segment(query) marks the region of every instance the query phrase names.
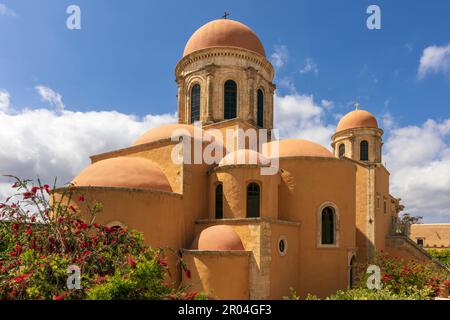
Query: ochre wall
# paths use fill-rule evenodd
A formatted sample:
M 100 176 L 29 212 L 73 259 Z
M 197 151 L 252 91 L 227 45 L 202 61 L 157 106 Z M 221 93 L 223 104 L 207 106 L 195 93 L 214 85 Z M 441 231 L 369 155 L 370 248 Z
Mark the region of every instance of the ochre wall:
M 249 257 L 249 267 L 250 271 L 249 280 L 249 293 L 251 299 L 280 299 L 291 294 L 290 287 L 298 292 L 299 256 L 299 225 L 294 223 L 263 218 L 261 219 L 249 221 L 244 219 L 234 220 L 214 221 L 215 223 L 231 226 L 241 239 L 245 250 L 251 253 Z M 280 236 L 284 236 L 287 241 L 288 250 L 285 256 L 280 256 L 277 247 Z M 196 225 L 196 233 L 200 233 L 204 229 L 215 224 L 212 222 L 205 221 Z
M 275 223 L 271 223 L 270 226 L 271 231 L 270 236 L 270 251 L 271 255 L 270 270 L 270 294 L 269 299 L 281 299 L 285 296 L 291 296 L 291 288 L 298 292 L 299 291 L 298 282 L 300 272 L 299 267 L 300 254 L 299 249 L 299 227 L 287 224 Z M 287 250 L 284 256 L 280 255 L 278 249 L 278 242 L 281 236 L 287 241 Z
M 223 183 L 223 218 L 245 218 L 247 215 L 247 187 L 249 183 L 254 182 L 258 183 L 260 187 L 260 216 L 263 217 L 277 218 L 278 204 L 278 186 L 280 182 L 280 175 L 261 175 L 261 167 L 251 166 L 242 166 L 238 167 L 231 167 L 219 168 L 211 172 L 209 186 L 209 208 L 210 218 L 215 218 L 215 189 L 218 183 Z
M 376 185 L 375 208 L 375 243 L 377 251 L 385 250 L 385 241 L 386 237 L 390 234 L 391 229 L 391 225 L 393 216 L 390 208 L 391 204 L 389 192 L 389 172 L 385 168 L 380 165 L 378 165 L 375 170 Z M 379 206 L 378 206 L 376 198 L 379 195 Z M 384 203 L 386 200 L 386 213 L 384 210 Z
M 367 192 L 368 194 L 368 180 L 369 172 L 365 166 L 356 165 L 357 172 L 356 173 L 356 244 L 358 248 L 357 261 L 362 262 L 366 260 L 367 254 L 367 250 L 368 240 L 367 236 L 368 212 L 369 208 L 368 207 L 369 202 Z
M 82 212 L 88 212 L 87 205 L 91 206 L 95 203 L 100 203 L 104 206 L 102 212 L 97 215 L 95 221 L 101 224 L 107 225 L 113 222 L 119 222 L 131 230 L 136 230 L 144 234 L 144 240 L 145 244 L 155 247 L 163 247 L 175 249 L 181 248 L 185 241 L 185 234 L 183 230 L 183 226 L 188 223 L 185 219 L 182 199 L 180 194 L 169 193 L 131 189 L 92 187 L 80 187 L 75 189 L 75 193 L 73 199 L 77 199 L 79 195 L 83 195 L 86 200 L 82 203 L 74 200 L 72 204 Z M 176 271 L 176 257 L 168 251 L 167 256 L 169 259 L 169 266 L 174 277 L 173 281 L 179 281 L 179 275 Z
M 411 232 L 410 237 L 412 241 L 416 242 L 418 237 L 424 239 L 424 248 L 430 248 L 434 249 L 445 248 L 450 248 L 450 224 L 415 224 L 411 226 Z
M 268 297 L 269 293 L 269 273 L 267 263 L 271 261 L 264 260 L 264 256 L 267 252 L 266 248 L 269 244 L 263 241 L 264 228 L 263 228 L 260 220 L 255 220 L 249 221 L 245 219 L 240 219 L 238 220 L 224 220 L 206 221 L 196 224 L 196 234 L 199 234 L 203 230 L 213 225 L 219 224 L 224 225 L 228 225 L 232 227 L 234 231 L 238 234 L 243 244 L 245 251 L 251 252 L 249 259 L 249 269 L 250 267 L 249 281 L 250 299 L 264 299 Z
M 394 257 L 408 261 L 412 259 L 423 261 L 430 260 L 430 257 L 422 250 L 413 244 L 408 241 L 406 237 L 388 237 L 386 242 L 386 246 L 385 251 L 390 255 L 388 256 Z
M 299 292 L 303 297 L 310 293 L 324 297 L 340 289 L 346 289 L 348 285 L 348 252 L 355 249 L 355 177 L 356 171 L 355 166 L 351 163 L 329 158 L 293 158 L 289 159 L 280 159 L 280 166 L 283 170 L 279 196 L 279 218 L 284 220 L 301 222 L 301 230 L 299 238 Z M 318 248 L 318 211 L 320 206 L 326 202 L 333 202 L 339 210 L 339 246 L 335 248 Z
M 191 272 L 191 277 L 189 280 L 184 273 L 183 277 L 182 284 L 189 286 L 189 290 L 204 292 L 216 299 L 238 300 L 239 299 L 249 299 L 249 252 L 243 251 L 209 251 L 205 252 L 199 251 L 183 251 L 183 259 L 186 263 L 188 268 Z

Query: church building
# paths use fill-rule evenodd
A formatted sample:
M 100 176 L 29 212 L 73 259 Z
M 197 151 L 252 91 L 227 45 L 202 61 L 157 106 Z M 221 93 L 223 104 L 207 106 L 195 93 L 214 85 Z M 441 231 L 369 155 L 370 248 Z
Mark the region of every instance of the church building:
M 401 231 L 397 214 L 403 209 L 399 199 L 390 194 L 389 172 L 382 163 L 383 132 L 373 114 L 364 110 L 354 110 L 341 118 L 330 143 L 331 149 L 310 141 L 298 139 L 276 140 L 274 118 L 274 69 L 258 36 L 246 25 L 230 19 L 217 19 L 206 24 L 192 34 L 174 71 L 178 88 L 178 123 L 154 128 L 141 136 L 129 147 L 91 156 L 91 164 L 73 179 L 76 192 L 85 195 L 85 203 L 75 203 L 83 212 L 87 205 L 97 202 L 103 203 L 103 211 L 96 220 L 110 226 L 124 226 L 142 232 L 146 243 L 154 247 L 166 247 L 179 251 L 190 272 L 190 278 L 175 265 L 177 259 L 171 259 L 172 274 L 177 285 L 188 285 L 192 290 L 205 292 L 218 299 L 279 299 L 290 294 L 291 288 L 304 298 L 309 293 L 324 297 L 353 286 L 355 263 L 366 261 L 382 250 L 397 257 L 430 259 L 426 252 Z M 230 138 L 217 139 L 229 130 L 245 132 L 263 132 L 257 137 L 259 149 L 250 148 L 248 141 L 231 149 L 227 147 Z M 199 146 L 203 152 L 209 147 L 208 141 L 215 141 L 215 147 L 224 150 L 223 157 L 213 162 L 184 161 L 194 154 Z M 278 166 L 273 174 L 264 174 L 263 169 L 277 161 Z M 184 133 L 174 140 L 174 131 Z M 276 158 L 267 150 L 277 150 Z M 174 155 L 183 160 L 174 162 Z

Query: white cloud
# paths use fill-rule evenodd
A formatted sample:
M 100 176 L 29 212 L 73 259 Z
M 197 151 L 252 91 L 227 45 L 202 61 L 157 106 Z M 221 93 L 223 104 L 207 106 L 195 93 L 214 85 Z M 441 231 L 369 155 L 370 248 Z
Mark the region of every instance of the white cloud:
M 318 66 L 313 60 L 312 58 L 307 58 L 305 62 L 304 66 L 300 71 L 301 74 L 306 74 L 311 72 L 317 75 L 319 71 Z
M 10 97 L 9 92 L 3 89 L 0 89 L 0 113 L 6 113 L 9 111 L 10 105 Z
M 333 107 L 334 105 L 334 103 L 332 101 L 324 99 L 322 99 L 321 102 L 322 107 L 326 109 L 329 109 Z
M 395 119 L 390 112 L 386 112 L 382 117 L 383 129 L 386 130 L 390 130 L 396 127 L 397 125 Z
M 5 4 L 1 3 L 0 4 L 0 16 L 2 15 L 7 16 L 16 17 L 16 13 L 11 9 L 6 6 Z
M 328 148 L 329 148 L 331 137 L 335 130 L 335 126 L 326 124 L 324 120 L 324 109 L 314 101 L 313 95 L 304 95 L 296 93 L 295 94 L 283 96 L 275 95 L 275 128 L 280 130 L 280 138 L 300 138 L 310 140 L 319 143 Z
M 297 92 L 293 79 L 290 77 L 283 77 L 279 79 L 278 83 L 278 87 L 287 89 L 288 92 L 292 94 Z
M 281 68 L 286 64 L 289 57 L 289 53 L 287 47 L 284 45 L 275 45 L 275 51 L 271 56 L 271 61 L 273 65 L 274 65 L 276 69 L 280 69 Z
M 420 60 L 420 64 L 418 74 L 419 79 L 422 79 L 429 74 L 445 73 L 443 74 L 450 73 L 450 44 L 446 46 L 432 46 L 425 48 L 423 52 Z
M 23 178 L 35 179 L 39 174 L 43 181 L 52 182 L 56 175 L 61 185 L 67 183 L 89 163 L 89 156 L 95 154 L 129 146 L 139 135 L 153 127 L 169 123 L 176 123 L 177 119 L 176 114 L 148 115 L 142 118 L 113 111 L 76 112 L 68 110 L 57 111 L 45 109 L 25 109 L 13 114 L 0 113 L 0 145 L 0 201 L 7 196 L 10 191 L 8 181 L 1 175 L 10 174 L 18 175 Z M 51 90 L 50 98 L 56 98 L 56 102 L 63 104 L 59 94 Z
M 35 87 L 36 90 L 41 97 L 42 101 L 44 101 L 50 103 L 56 110 L 60 112 L 65 109 L 64 103 L 62 101 L 62 96 L 58 93 L 51 89 L 47 87 L 41 85 Z
M 393 194 L 402 198 L 407 212 L 423 216 L 427 222 L 441 222 L 450 220 L 450 147 L 448 140 L 450 133 L 450 119 L 440 122 L 429 120 L 421 126 L 411 126 L 393 129 L 385 145 L 385 155 L 384 159 L 391 174 L 391 188 Z

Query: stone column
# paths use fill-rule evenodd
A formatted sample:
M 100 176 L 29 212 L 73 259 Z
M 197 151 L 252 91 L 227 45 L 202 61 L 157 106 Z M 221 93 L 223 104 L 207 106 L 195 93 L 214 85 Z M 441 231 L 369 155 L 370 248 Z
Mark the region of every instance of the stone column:
M 212 73 L 208 73 L 207 76 L 207 100 L 206 104 L 207 108 L 207 117 L 206 122 L 211 124 L 214 120 L 213 115 L 213 77 L 214 77 Z
M 248 89 L 248 106 L 247 111 L 245 114 L 245 119 L 250 122 L 252 123 L 256 123 L 255 114 L 255 109 L 256 111 L 255 104 L 255 75 L 256 71 L 255 69 L 251 67 L 247 69 Z
M 213 109 L 214 108 L 213 103 L 214 99 L 213 95 L 214 87 L 214 77 L 215 69 L 216 69 L 215 65 L 209 65 L 206 69 L 207 72 L 206 77 L 206 85 L 207 89 L 206 94 L 206 112 L 207 110 L 206 124 L 212 123 L 214 122 L 214 118 Z
M 182 80 L 178 80 L 178 92 L 177 96 L 178 100 L 178 123 L 180 124 L 185 123 L 186 114 L 185 105 L 184 86 L 184 84 Z
M 276 89 L 276 85 L 272 83 L 270 83 L 269 90 L 269 100 L 270 102 L 268 110 L 269 114 L 269 116 L 264 118 L 266 119 L 264 124 L 266 128 L 272 129 L 273 128 L 274 114 L 273 109 L 274 111 L 274 94 Z
M 350 151 L 347 155 L 352 159 L 354 160 L 358 160 L 358 159 L 355 154 L 355 137 L 352 132 L 352 134 L 349 139 L 350 143 Z

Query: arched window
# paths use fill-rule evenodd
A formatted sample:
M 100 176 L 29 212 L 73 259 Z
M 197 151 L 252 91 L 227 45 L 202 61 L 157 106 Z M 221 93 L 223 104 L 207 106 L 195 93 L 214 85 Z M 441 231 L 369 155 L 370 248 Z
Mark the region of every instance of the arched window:
M 264 127 L 264 95 L 262 91 L 263 90 L 258 90 L 257 93 L 257 126 L 261 128 Z
M 248 218 L 252 218 L 259 217 L 260 215 L 260 188 L 258 184 L 256 183 L 250 183 L 247 188 L 247 216 Z
M 363 140 L 360 144 L 360 160 L 363 161 L 368 161 L 369 159 L 369 143 L 367 141 Z
M 322 237 L 321 241 L 322 245 L 334 245 L 335 243 L 335 213 L 333 208 L 329 207 L 325 207 L 322 211 L 321 221 L 322 223 L 321 237 Z
M 351 290 L 354 286 L 355 282 L 355 262 L 355 257 L 354 255 L 351 259 L 349 269 L 349 287 Z
M 345 155 L 345 143 L 344 145 L 343 143 L 339 145 L 339 158 L 346 156 Z
M 218 184 L 216 187 L 215 192 L 215 218 L 218 219 L 222 219 L 223 217 L 223 186 L 222 184 Z
M 225 82 L 224 89 L 224 119 L 232 119 L 237 117 L 237 86 L 235 82 L 231 80 L 229 80 Z
M 191 111 L 191 123 L 195 123 L 195 122 L 200 120 L 200 95 L 201 91 L 200 86 L 199 84 L 195 84 L 192 89 L 191 92 L 191 101 L 190 105 Z

